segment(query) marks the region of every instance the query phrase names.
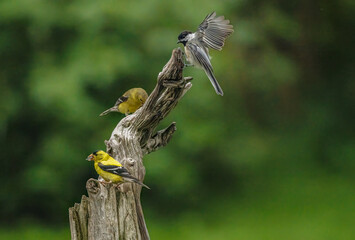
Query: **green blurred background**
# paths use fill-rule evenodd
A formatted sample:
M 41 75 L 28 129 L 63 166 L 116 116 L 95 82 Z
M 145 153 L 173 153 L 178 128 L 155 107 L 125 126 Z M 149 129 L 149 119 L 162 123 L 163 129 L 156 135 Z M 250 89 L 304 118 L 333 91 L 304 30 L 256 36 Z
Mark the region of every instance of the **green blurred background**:
M 99 113 L 111 106 L 126 89 L 139 86 L 150 92 L 154 88 L 157 76 L 175 48 L 178 34 L 184 29 L 195 30 L 206 15 L 213 10 L 231 20 L 236 30 L 227 40 L 223 52 L 211 51 L 216 76 L 225 92 L 225 97 L 217 96 L 204 73 L 196 69 L 185 69 L 185 76 L 194 76 L 193 87 L 159 128 L 164 128 L 173 121 L 177 122 L 178 129 L 168 146 L 145 157 L 146 175 L 145 182 L 152 190 L 142 190 L 142 202 L 151 239 L 271 239 L 310 239 L 315 240 L 354 239 L 355 199 L 354 177 L 355 161 L 355 97 L 354 48 L 355 5 L 353 0 L 328 1 L 322 0 L 280 1 L 242 0 L 218 1 L 207 0 L 145 1 L 61 0 L 56 1 L 34 0 L 9 0 L 0 2 L 0 77 L 1 93 L 0 134 L 1 148 L 0 239 L 69 239 L 68 209 L 86 193 L 85 184 L 88 178 L 97 176 L 92 165 L 84 159 L 94 150 L 105 148 L 104 140 L 109 138 L 114 127 L 123 116 L 117 113 L 98 118 Z

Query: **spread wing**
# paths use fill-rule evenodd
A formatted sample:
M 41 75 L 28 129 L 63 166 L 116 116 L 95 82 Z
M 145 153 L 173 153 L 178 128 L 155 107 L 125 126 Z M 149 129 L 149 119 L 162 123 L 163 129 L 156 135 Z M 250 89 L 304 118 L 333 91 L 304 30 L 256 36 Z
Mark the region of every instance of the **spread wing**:
M 125 178 L 135 179 L 134 177 L 130 175 L 130 174 L 127 170 L 127 169 L 121 166 L 111 165 L 105 165 L 101 163 L 98 163 L 98 166 L 104 171 L 114 174 L 118 175 Z
M 208 55 L 204 50 L 203 48 L 196 44 L 192 42 L 189 43 L 185 45 L 187 49 L 191 54 L 194 59 L 194 62 L 197 66 L 202 67 L 209 79 L 215 90 L 217 94 L 223 96 L 223 91 L 219 84 L 214 75 L 212 66 Z
M 225 40 L 234 30 L 233 31 L 233 26 L 229 24 L 231 22 L 222 16 L 216 17 L 216 12 L 211 12 L 213 13 L 208 14 L 201 24 L 199 25 L 198 30 L 199 36 L 206 45 L 210 48 L 215 49 L 220 51 L 224 45 Z

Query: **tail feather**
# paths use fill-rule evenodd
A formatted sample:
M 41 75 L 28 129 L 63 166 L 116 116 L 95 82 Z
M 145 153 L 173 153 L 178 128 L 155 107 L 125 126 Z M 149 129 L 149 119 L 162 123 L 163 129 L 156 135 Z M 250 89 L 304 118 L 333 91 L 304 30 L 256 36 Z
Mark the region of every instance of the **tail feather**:
M 128 182 L 132 182 L 142 186 L 148 189 L 150 189 L 149 187 L 137 179 L 131 176 L 128 178 L 129 177 L 124 177 L 124 180 Z
M 213 73 L 213 72 L 208 69 L 203 68 L 205 69 L 204 70 L 209 79 L 215 90 L 218 95 L 223 96 L 223 91 Z
M 103 116 L 106 115 L 111 112 L 118 112 L 117 107 L 112 107 L 108 109 L 101 113 L 99 116 Z

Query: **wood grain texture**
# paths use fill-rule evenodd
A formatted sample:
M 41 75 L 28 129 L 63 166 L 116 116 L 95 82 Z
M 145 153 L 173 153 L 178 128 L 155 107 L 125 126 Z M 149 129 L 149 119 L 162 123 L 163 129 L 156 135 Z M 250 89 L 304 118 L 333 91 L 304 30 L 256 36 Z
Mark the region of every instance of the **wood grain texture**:
M 174 122 L 164 129 L 156 132 L 157 125 L 174 109 L 178 102 L 191 87 L 191 77 L 183 77 L 184 62 L 181 49 L 177 48 L 172 51 L 172 56 L 158 76 L 157 84 L 143 106 L 134 113 L 125 117 L 121 120 L 113 131 L 109 140 L 105 141 L 108 153 L 123 164 L 132 175 L 143 181 L 145 174 L 145 168 L 143 164 L 143 156 L 159 149 L 167 145 L 176 129 L 176 123 Z M 118 239 L 127 240 L 146 240 L 150 239 L 144 218 L 142 207 L 140 202 L 141 186 L 136 184 L 128 183 L 121 184 L 117 187 L 111 184 L 103 184 L 94 179 L 89 179 L 86 186 L 88 193 L 88 197 L 83 196 L 81 203 L 69 209 L 69 215 L 71 234 L 72 239 L 79 240 L 93 239 L 98 240 Z

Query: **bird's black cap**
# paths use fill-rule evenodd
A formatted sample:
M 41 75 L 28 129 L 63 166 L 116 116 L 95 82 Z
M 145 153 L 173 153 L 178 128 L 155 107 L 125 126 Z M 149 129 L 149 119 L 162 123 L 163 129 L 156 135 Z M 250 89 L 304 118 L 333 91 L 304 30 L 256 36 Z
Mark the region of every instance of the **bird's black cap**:
M 187 36 L 187 35 L 193 33 L 190 31 L 184 30 L 186 31 L 181 32 L 178 37 L 178 42 L 176 43 L 183 43 L 185 45 L 187 41 L 182 40 Z
M 92 153 L 92 154 L 96 156 L 98 151 L 99 151 L 101 150 L 97 150 Z

